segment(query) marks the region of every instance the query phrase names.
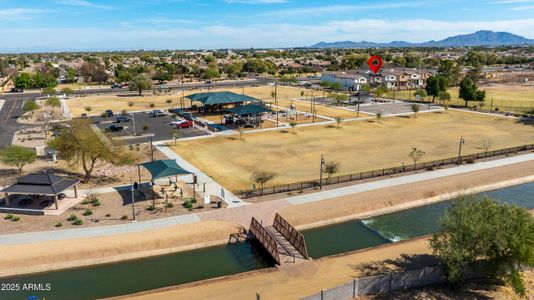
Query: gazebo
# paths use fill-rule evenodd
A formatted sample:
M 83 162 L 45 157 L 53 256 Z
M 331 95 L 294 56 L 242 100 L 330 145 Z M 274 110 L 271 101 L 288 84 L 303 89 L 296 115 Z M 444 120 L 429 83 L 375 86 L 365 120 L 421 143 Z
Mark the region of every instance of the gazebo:
M 197 101 L 202 103 L 204 112 L 211 107 L 219 107 L 221 108 L 227 105 L 232 104 L 236 105 L 248 102 L 255 102 L 260 100 L 243 94 L 237 94 L 232 92 L 226 91 L 220 92 L 214 92 L 196 93 L 185 97 L 192 101 L 190 102 Z
M 53 197 L 56 210 L 58 209 L 58 195 L 73 187 L 76 199 L 78 196 L 76 185 L 80 182 L 77 180 L 71 180 L 49 173 L 44 172 L 42 173 L 34 173 L 18 178 L 16 183 L 2 190 L 1 192 L 5 193 L 6 206 L 10 206 L 10 202 L 9 195 L 35 195 L 40 196 Z

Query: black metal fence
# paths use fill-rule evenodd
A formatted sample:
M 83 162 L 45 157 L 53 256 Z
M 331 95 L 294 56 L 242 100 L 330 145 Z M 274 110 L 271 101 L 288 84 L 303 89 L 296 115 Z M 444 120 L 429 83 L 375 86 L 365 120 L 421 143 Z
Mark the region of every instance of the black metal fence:
M 457 157 L 420 163 L 384 169 L 337 176 L 322 179 L 322 186 L 361 180 L 391 175 L 407 172 L 426 169 L 430 170 L 437 167 L 467 162 L 472 164 L 475 160 L 526 151 L 530 150 L 534 150 L 534 144 L 520 146 L 497 150 L 490 151 Z M 240 197 L 247 198 L 301 190 L 319 187 L 321 183 L 319 179 L 304 181 L 280 185 L 270 186 L 252 190 L 244 190 L 239 193 Z

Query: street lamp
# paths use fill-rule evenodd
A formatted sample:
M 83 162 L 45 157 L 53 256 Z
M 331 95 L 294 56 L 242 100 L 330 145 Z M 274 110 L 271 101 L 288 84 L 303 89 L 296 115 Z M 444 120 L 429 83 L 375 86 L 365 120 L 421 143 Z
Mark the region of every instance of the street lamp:
M 465 144 L 465 140 L 462 135 L 459 141 L 459 145 L 458 158 L 458 164 L 461 164 L 461 155 L 462 145 Z
M 132 183 L 132 179 L 130 189 L 131 193 L 132 209 L 133 222 L 134 222 L 138 221 L 136 220 L 135 205 L 134 191 L 138 188 L 138 182 Z
M 320 189 L 322 190 L 323 183 L 322 182 L 323 172 L 323 168 L 325 161 L 323 155 L 321 155 L 320 166 Z

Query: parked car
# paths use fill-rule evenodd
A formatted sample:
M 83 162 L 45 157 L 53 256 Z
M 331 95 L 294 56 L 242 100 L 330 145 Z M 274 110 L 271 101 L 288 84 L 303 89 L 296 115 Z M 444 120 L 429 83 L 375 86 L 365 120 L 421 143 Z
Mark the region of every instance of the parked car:
M 107 132 L 119 132 L 123 130 L 124 128 L 123 126 L 117 125 L 111 125 L 104 130 Z
M 149 117 L 160 117 L 165 116 L 165 113 L 163 111 L 159 110 L 154 110 L 149 113 Z
M 179 123 L 176 124 L 176 128 L 180 129 L 189 128 L 193 127 L 193 121 L 187 120 L 180 120 Z
M 21 88 L 12 88 L 11 91 L 13 93 L 21 93 L 25 91 Z
M 205 80 L 205 84 L 210 84 L 213 82 L 211 80 L 207 80 L 206 82 Z
M 124 123 L 131 122 L 132 120 L 129 116 L 121 115 L 122 116 L 117 116 L 116 121 L 116 123 Z
M 119 84 L 115 83 L 112 85 L 111 84 L 111 88 L 114 89 L 118 89 L 123 88 L 123 86 Z
M 114 115 L 112 110 L 106 110 L 104 113 L 105 117 L 113 117 Z

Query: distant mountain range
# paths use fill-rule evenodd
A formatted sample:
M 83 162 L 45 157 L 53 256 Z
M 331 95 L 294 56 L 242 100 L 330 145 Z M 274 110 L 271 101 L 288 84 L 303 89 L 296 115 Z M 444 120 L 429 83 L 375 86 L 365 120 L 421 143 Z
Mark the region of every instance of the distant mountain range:
M 351 41 L 329 42 L 321 42 L 309 47 L 312 48 L 353 48 L 396 47 L 453 47 L 476 46 L 500 46 L 504 45 L 508 46 L 517 45 L 534 45 L 534 40 L 506 32 L 497 32 L 482 30 L 474 33 L 454 36 L 438 41 L 431 41 L 420 43 L 413 43 L 402 41 L 394 41 L 387 43 L 380 43 L 364 41 L 358 42 Z

